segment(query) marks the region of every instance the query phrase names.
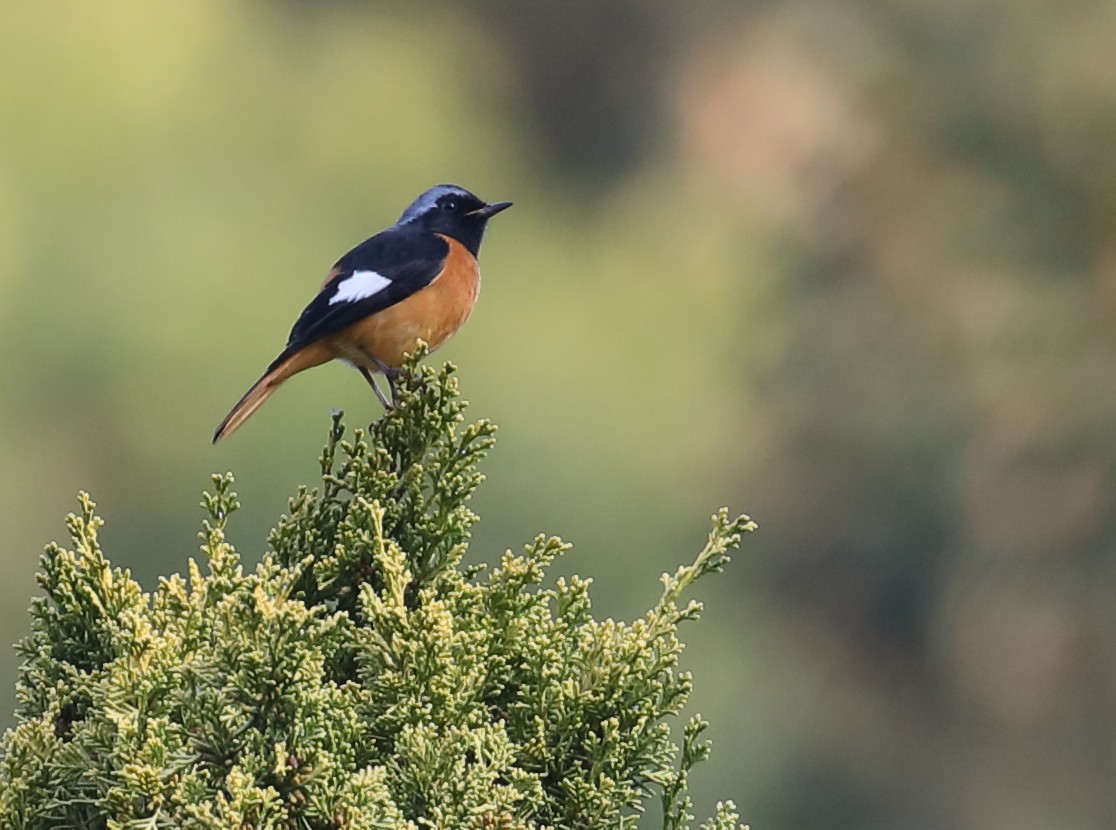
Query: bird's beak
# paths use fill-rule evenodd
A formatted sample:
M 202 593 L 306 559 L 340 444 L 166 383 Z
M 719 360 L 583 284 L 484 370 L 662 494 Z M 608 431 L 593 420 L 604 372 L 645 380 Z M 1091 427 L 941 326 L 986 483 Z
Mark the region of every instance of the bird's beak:
M 491 217 L 500 212 L 512 206 L 512 202 L 505 201 L 486 205 L 482 207 L 469 212 L 464 215 L 475 217 L 482 217 L 486 219 Z

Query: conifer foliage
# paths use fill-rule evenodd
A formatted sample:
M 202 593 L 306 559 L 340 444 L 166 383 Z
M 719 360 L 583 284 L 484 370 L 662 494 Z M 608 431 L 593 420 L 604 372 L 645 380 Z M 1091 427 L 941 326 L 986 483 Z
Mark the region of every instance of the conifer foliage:
M 585 578 L 546 580 L 546 569 L 568 546 L 556 538 L 538 537 L 518 556 L 509 551 L 492 571 L 461 564 L 475 516 L 466 504 L 482 478 L 475 467 L 493 444 L 494 425 L 485 421 L 465 425 L 453 366 L 431 369 L 413 361 L 404 369 L 399 407 L 348 440 L 338 413 L 321 459 L 322 485 L 298 493 L 270 536 L 270 551 L 250 570 L 226 539 L 226 523 L 238 505 L 230 476 L 217 476 L 204 501 L 203 560 L 145 593 L 126 571 L 112 567 L 98 543 L 99 518 L 83 493 L 80 513 L 68 517 L 72 551 L 52 544 L 42 557 L 42 597 L 32 604 L 33 632 L 21 645 L 17 722 L 0 744 L 0 828 L 218 828 L 222 830 L 310 828 L 635 828 L 649 799 L 660 798 L 664 830 L 692 827 L 686 779 L 710 751 L 700 716 L 689 720 L 676 745 L 669 728 L 691 692 L 691 677 L 678 669 L 678 623 L 696 618 L 700 606 L 681 597 L 694 580 L 723 568 L 742 534 L 756 527 L 748 518 L 716 513 L 707 543 L 694 562 L 662 577 L 662 595 L 644 617 L 630 624 L 593 618 Z M 701 828 L 735 830 L 738 816 L 727 802 Z

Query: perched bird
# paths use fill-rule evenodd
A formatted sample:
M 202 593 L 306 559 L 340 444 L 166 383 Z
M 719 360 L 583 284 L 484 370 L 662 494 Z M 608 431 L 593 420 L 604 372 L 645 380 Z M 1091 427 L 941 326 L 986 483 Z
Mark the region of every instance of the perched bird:
M 394 379 L 406 353 L 414 350 L 419 338 L 435 350 L 453 336 L 469 317 L 479 292 L 480 276 L 477 257 L 488 219 L 511 206 L 511 202 L 486 203 L 465 189 L 452 185 L 439 185 L 424 192 L 406 208 L 396 224 L 359 244 L 336 262 L 315 298 L 309 303 L 292 328 L 285 348 L 218 426 L 212 439 L 215 443 L 235 431 L 291 376 L 335 358 L 351 364 L 364 376 L 386 408 L 392 407 L 375 382 L 374 373 L 384 373 L 395 399 Z

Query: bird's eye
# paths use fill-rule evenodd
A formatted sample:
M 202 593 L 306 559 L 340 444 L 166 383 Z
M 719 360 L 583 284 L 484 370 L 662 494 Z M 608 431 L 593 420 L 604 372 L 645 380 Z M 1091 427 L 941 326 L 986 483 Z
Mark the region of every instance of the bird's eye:
M 443 209 L 450 212 L 455 212 L 458 208 L 458 202 L 454 199 L 446 199 L 442 204 Z

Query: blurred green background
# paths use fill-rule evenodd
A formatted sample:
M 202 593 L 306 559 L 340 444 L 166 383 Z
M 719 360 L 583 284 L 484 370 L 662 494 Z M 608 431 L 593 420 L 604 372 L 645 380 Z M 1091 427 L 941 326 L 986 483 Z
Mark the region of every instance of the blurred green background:
M 1111 828 L 1116 820 L 1116 571 L 1112 555 L 1116 516 L 1116 71 L 1116 3 L 1021 0 L 860 0 L 649 3 L 632 0 L 428 3 L 142 3 L 9 4 L 0 14 L 0 483 L 3 527 L 0 643 L 23 636 L 38 554 L 85 488 L 99 501 L 107 553 L 149 586 L 197 552 L 198 495 L 212 471 L 235 470 L 244 506 L 231 536 L 251 560 L 297 484 L 313 480 L 331 406 L 345 409 L 351 426 L 375 417 L 379 407 L 357 374 L 333 365 L 298 377 L 227 444 L 209 446 L 213 426 L 282 346 L 288 329 L 337 254 L 391 222 L 420 189 L 448 180 L 517 206 L 493 222 L 484 251 L 485 290 L 471 323 L 441 354 L 458 362 L 473 412 L 503 426 L 480 496 L 473 557 L 489 560 L 546 530 L 576 543 L 564 567 L 594 577 L 598 613 L 633 618 L 657 597 L 657 575 L 691 557 L 720 503 L 751 513 L 762 524 L 726 575 L 701 587 L 708 612 L 689 634 L 695 708 L 712 720 L 716 751 L 697 779 L 698 813 L 731 796 L 755 829 Z M 16 656 L 0 655 L 0 712 L 11 713 Z

